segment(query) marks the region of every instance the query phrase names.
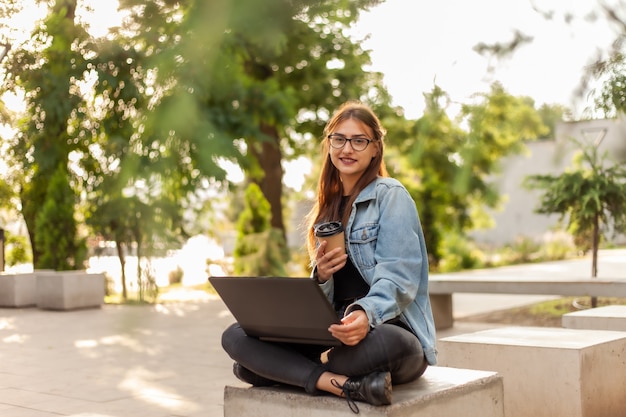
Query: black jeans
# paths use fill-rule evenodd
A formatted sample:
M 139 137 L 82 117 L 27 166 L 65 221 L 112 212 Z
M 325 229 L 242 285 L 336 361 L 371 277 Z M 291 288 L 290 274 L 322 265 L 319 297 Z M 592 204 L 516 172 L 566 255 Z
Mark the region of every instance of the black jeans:
M 371 330 L 363 340 L 355 346 L 344 345 L 332 348 L 328 353 L 328 361 L 323 364 L 319 356 L 330 347 L 314 345 L 267 342 L 246 335 L 239 325 L 235 323 L 226 329 L 222 336 L 222 346 L 229 356 L 236 362 L 258 376 L 280 383 L 301 387 L 307 392 L 313 394 L 317 393 L 315 386 L 321 374 L 327 371 L 350 377 L 361 376 L 376 371 L 390 371 L 393 384 L 400 384 L 412 381 L 422 375 L 427 366 L 422 347 L 417 337 L 409 331 L 395 324 L 382 324 Z

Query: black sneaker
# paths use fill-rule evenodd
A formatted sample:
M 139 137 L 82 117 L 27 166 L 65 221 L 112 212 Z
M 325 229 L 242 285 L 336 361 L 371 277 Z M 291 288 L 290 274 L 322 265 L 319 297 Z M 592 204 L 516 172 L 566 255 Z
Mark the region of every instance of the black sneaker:
M 247 383 L 257 387 L 261 387 L 272 386 L 277 384 L 276 382 L 261 376 L 253 372 L 239 364 L 236 361 L 233 365 L 233 372 L 236 377 L 240 380 Z
M 372 405 L 386 405 L 391 404 L 392 387 L 391 380 L 391 376 L 389 372 L 375 372 L 364 376 L 349 378 L 342 386 L 334 380 L 330 382 L 338 388 L 342 389 L 344 395 L 347 400 L 351 410 L 358 415 L 359 409 L 355 402 L 356 401 L 366 402 Z

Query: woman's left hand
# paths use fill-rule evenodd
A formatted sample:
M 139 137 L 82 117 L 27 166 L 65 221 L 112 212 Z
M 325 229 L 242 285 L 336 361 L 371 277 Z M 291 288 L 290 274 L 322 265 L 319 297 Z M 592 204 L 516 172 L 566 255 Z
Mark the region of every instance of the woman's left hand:
M 369 322 L 367 315 L 364 310 L 354 310 L 342 319 L 342 324 L 332 324 L 329 329 L 332 335 L 333 336 L 338 339 L 344 344 L 350 346 L 354 346 L 364 339 L 370 329 Z

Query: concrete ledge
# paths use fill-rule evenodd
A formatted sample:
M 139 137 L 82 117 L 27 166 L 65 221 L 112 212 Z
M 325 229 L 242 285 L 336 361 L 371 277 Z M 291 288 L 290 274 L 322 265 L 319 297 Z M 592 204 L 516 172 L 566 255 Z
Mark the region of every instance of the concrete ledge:
M 452 294 L 436 294 L 430 293 L 429 295 L 435 327 L 438 330 L 452 328 L 454 323 Z
M 562 326 L 566 328 L 577 329 L 607 330 L 618 331 L 626 331 L 626 305 L 611 305 L 583 310 L 562 315 Z
M 22 274 L 0 274 L 0 307 L 28 307 L 36 305 L 36 275 L 32 273 L 24 273 Z
M 92 274 L 81 271 L 60 271 L 55 273 L 37 274 L 37 306 L 42 309 L 55 310 L 69 310 L 85 308 L 94 308 L 99 307 L 104 303 L 105 289 L 105 278 L 103 273 Z
M 394 386 L 392 404 L 388 406 L 374 406 L 359 402 L 358 407 L 362 416 L 398 417 L 427 417 L 432 416 L 461 417 L 504 417 L 503 386 L 502 377 L 494 372 L 449 368 L 437 366 L 428 368 L 424 375 L 413 383 Z M 329 417 L 354 416 L 344 399 L 330 395 L 324 396 L 311 396 L 300 390 L 280 387 L 262 388 L 226 386 L 224 392 L 224 417 Z
M 429 294 L 477 293 L 517 294 L 534 295 L 590 296 L 621 297 L 626 297 L 626 279 L 602 279 L 598 278 L 590 279 L 559 279 L 502 277 L 498 278 L 476 278 L 468 277 L 458 278 L 435 276 L 429 279 Z
M 506 277 L 490 278 L 480 277 L 476 278 L 432 275 L 429 279 L 429 292 L 436 329 L 446 329 L 453 326 L 453 308 L 452 293 L 509 294 L 538 295 L 571 296 L 624 297 L 626 297 L 626 279 L 601 279 L 597 278 L 589 279 L 584 278 L 578 279 L 554 279 L 532 278 Z
M 442 366 L 460 367 L 495 371 L 504 377 L 505 413 L 507 417 L 550 417 L 557 416 L 580 417 L 623 417 L 626 409 L 626 333 L 621 332 L 534 327 L 506 327 L 443 338 L 438 341 L 439 361 Z

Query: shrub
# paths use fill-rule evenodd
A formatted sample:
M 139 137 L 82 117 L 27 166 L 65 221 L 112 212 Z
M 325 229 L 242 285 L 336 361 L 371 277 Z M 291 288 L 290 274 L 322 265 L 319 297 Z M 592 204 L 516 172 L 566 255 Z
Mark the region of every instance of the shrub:
M 183 269 L 179 266 L 177 266 L 175 270 L 173 270 L 168 273 L 168 277 L 169 285 L 177 284 L 181 284 L 183 279 L 184 273 Z

